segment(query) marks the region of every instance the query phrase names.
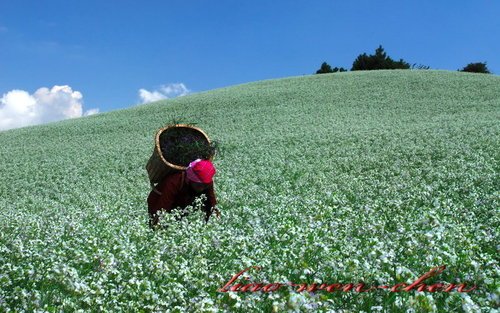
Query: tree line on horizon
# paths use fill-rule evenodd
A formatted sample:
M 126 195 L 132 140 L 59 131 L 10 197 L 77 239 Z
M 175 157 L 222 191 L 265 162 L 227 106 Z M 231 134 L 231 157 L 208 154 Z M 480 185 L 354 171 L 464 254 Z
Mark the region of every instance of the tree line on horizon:
M 366 70 L 396 69 L 430 69 L 430 67 L 416 63 L 412 65 L 401 58 L 399 61 L 393 60 L 383 49 L 382 45 L 378 45 L 380 46 L 375 50 L 375 54 L 369 55 L 366 53 L 361 54 L 354 60 L 351 71 Z M 457 71 L 489 74 L 491 73 L 487 67 L 486 62 L 477 62 L 475 63 L 470 63 Z M 320 74 L 340 72 L 345 72 L 349 70 L 342 67 L 336 67 L 332 68 L 327 62 L 322 62 L 320 69 L 316 70 L 316 74 Z

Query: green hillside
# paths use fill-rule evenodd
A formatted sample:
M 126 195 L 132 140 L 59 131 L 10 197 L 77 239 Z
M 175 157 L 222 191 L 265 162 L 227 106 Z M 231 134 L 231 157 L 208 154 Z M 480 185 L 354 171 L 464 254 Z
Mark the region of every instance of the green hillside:
M 472 311 L 499 306 L 498 226 L 499 220 L 500 76 L 441 71 L 412 71 L 408 70 L 335 73 L 256 82 L 91 116 L 0 132 L 0 310 L 90 311 L 206 311 L 291 310 L 404 311 L 411 307 L 418 312 Z M 152 232 L 147 226 L 147 198 L 150 188 L 145 166 L 153 150 L 153 138 L 157 130 L 174 118 L 196 123 L 212 138 L 221 142 L 222 152 L 213 160 L 216 167 L 215 187 L 222 219 L 212 218 L 206 226 L 199 211 L 181 222 L 174 222 L 164 231 Z M 248 271 L 249 283 L 365 283 L 367 287 L 411 283 L 436 266 L 447 265 L 439 276 L 425 281 L 429 285 L 437 282 L 479 286 L 470 292 L 392 292 L 380 289 L 368 292 L 342 291 L 308 293 L 286 286 L 275 292 L 216 292 L 235 274 L 250 266 L 262 266 Z

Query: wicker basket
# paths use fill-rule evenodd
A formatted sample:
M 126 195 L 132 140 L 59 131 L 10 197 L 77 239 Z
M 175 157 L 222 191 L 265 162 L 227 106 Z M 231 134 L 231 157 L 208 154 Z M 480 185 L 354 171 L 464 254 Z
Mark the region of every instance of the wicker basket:
M 155 139 L 155 146 L 152 155 L 147 163 L 146 168 L 149 177 L 151 188 L 154 188 L 156 184 L 160 183 L 163 179 L 165 177 L 173 172 L 186 170 L 188 168 L 185 166 L 179 165 L 168 162 L 163 156 L 161 151 L 160 142 L 160 136 L 163 132 L 167 131 L 172 128 L 189 128 L 198 132 L 201 133 L 208 143 L 210 143 L 209 137 L 199 128 L 190 125 L 182 124 L 176 124 L 161 128 L 156 134 Z M 211 162 L 213 159 L 213 155 L 209 159 Z

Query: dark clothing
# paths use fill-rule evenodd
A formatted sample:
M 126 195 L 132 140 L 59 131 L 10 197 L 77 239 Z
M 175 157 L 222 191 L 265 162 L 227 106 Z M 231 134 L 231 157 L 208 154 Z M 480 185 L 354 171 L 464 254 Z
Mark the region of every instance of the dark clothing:
M 185 210 L 185 207 L 193 204 L 195 197 L 205 194 L 207 198 L 203 206 L 203 210 L 206 214 L 205 220 L 207 222 L 212 212 L 212 208 L 217 204 L 212 181 L 207 189 L 200 193 L 197 193 L 189 184 L 184 171 L 180 171 L 170 175 L 164 178 L 162 182 L 157 185 L 150 193 L 147 200 L 148 204 L 148 209 L 150 217 L 150 225 L 156 225 L 158 222 L 158 218 L 157 214 L 158 210 L 163 210 L 169 212 L 178 207 Z

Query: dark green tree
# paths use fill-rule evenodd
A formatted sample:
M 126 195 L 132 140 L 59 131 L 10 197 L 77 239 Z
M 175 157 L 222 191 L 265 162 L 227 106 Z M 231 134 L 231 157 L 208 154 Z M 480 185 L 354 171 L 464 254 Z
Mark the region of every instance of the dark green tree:
M 481 73 L 491 74 L 489 73 L 491 73 L 487 67 L 486 62 L 482 63 L 480 62 L 476 62 L 478 63 L 470 63 L 462 69 L 458 71 L 466 72 Z
M 336 67 L 332 69 L 330 65 L 328 63 L 324 62 L 323 62 L 319 70 L 316 71 L 316 74 L 332 73 L 339 72 L 346 72 L 347 70 L 341 67 L 340 68 Z
M 411 69 L 414 70 L 429 70 L 430 68 L 430 66 L 428 66 L 421 64 L 414 63 L 413 65 L 412 63 Z
M 342 67 L 338 68 L 339 67 L 336 67 L 334 68 L 333 69 L 334 74 L 336 72 L 345 72 L 348 70 Z
M 319 70 L 316 71 L 316 74 L 319 74 L 332 73 L 333 71 L 331 67 L 328 63 L 324 62 L 323 62 Z
M 375 54 L 371 55 L 367 55 L 366 53 L 359 55 L 353 63 L 351 70 L 353 71 L 360 70 L 369 70 L 392 69 L 409 69 L 411 65 L 402 59 L 395 61 L 387 55 L 382 46 L 381 45 L 375 50 Z

